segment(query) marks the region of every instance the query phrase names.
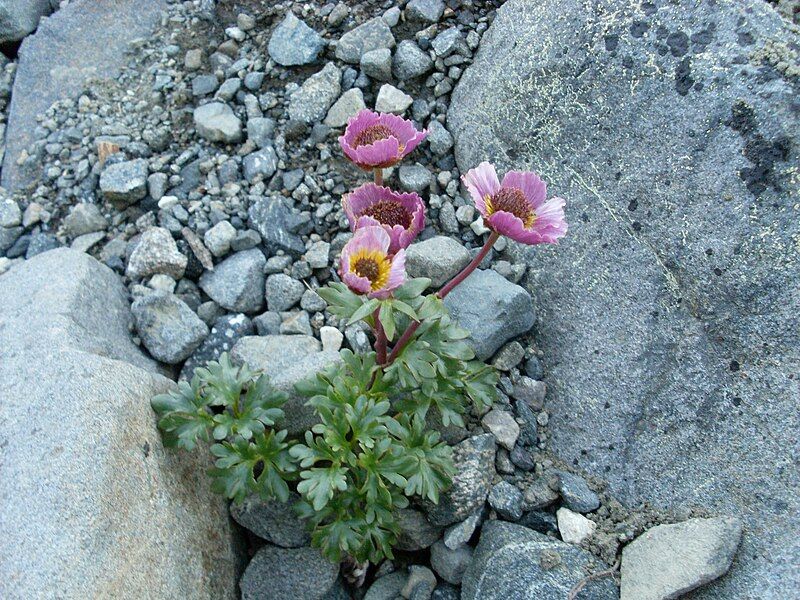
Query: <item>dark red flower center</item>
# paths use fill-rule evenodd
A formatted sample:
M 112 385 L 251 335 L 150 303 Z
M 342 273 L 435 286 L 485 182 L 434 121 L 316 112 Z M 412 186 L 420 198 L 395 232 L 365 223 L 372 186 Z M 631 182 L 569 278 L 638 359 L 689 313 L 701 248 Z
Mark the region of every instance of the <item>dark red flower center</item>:
M 405 229 L 409 229 L 412 221 L 412 216 L 408 210 L 399 202 L 394 200 L 381 200 L 365 208 L 361 216 L 370 216 L 382 224 L 391 227 L 396 225 L 400 225 Z
M 390 128 L 381 124 L 376 124 L 367 127 L 355 136 L 352 145 L 353 148 L 370 145 L 378 141 L 395 136 Z
M 502 188 L 491 197 L 490 202 L 491 212 L 501 211 L 510 213 L 519 218 L 523 223 L 526 228 L 530 226 L 535 218 L 535 214 L 525 196 L 523 192 L 517 188 L 510 187 L 506 188 Z
M 380 268 L 377 262 L 373 259 L 369 257 L 364 257 L 356 260 L 352 266 L 352 269 L 358 276 L 367 278 L 370 282 L 374 282 L 380 277 Z

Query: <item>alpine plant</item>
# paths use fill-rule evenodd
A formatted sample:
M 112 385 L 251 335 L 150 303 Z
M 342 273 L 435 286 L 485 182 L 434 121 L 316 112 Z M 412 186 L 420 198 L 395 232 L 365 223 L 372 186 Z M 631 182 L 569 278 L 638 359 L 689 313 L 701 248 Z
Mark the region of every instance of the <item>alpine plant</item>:
M 490 231 L 482 248 L 464 269 L 438 290 L 430 290 L 431 280 L 406 276 L 405 250 L 425 228 L 425 205 L 418 194 L 399 192 L 383 185 L 383 171 L 408 155 L 428 136 L 411 122 L 394 115 L 363 110 L 350 120 L 339 141 L 344 155 L 375 178 L 342 197 L 342 204 L 353 234 L 341 252 L 339 279 L 316 291 L 328 304 L 328 313 L 346 327 L 363 320 L 373 332 L 374 349 L 361 355 L 342 349 L 340 362 L 296 385 L 296 390 L 316 412 L 318 423 L 296 439 L 280 428 L 287 394 L 274 390 L 267 377 L 231 362 L 227 354 L 195 372 L 192 381 L 152 400 L 166 445 L 192 450 L 201 442 L 209 442 L 216 463 L 210 474 L 216 491 L 238 503 L 254 493 L 265 500 L 286 502 L 294 490 L 302 499 L 293 507 L 309 526 L 313 543 L 331 560 L 344 563 L 357 586 L 362 584 L 369 565 L 392 555 L 399 533 L 397 510 L 422 501 L 437 503 L 456 473 L 450 449 L 428 425 L 432 416 L 445 425 L 462 425 L 469 410 L 486 411 L 496 398 L 497 372 L 475 358 L 468 332 L 450 319 L 442 300 L 477 268 L 501 235 L 523 244 L 554 244 L 567 233 L 563 198 L 547 198 L 546 183 L 533 171 L 508 171 L 500 182 L 495 167 L 486 161 L 464 174 L 461 180 Z

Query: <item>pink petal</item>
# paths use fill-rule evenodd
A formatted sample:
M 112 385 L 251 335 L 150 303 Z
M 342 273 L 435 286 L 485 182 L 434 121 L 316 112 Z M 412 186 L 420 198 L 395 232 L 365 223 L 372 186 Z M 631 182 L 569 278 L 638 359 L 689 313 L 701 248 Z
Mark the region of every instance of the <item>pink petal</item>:
M 536 173 L 527 171 L 510 171 L 503 177 L 502 187 L 513 187 L 521 190 L 532 207 L 536 209 L 546 201 L 546 184 Z
M 367 294 L 371 292 L 371 283 L 368 278 L 359 276 L 352 272 L 346 271 L 341 274 L 343 281 L 349 288 L 358 293 L 363 294 Z
M 361 167 L 385 167 L 390 166 L 395 163 L 400 159 L 399 142 L 396 138 L 392 137 L 381 140 L 379 140 L 369 145 L 360 146 L 353 151 L 355 156 L 352 160 Z
M 383 299 L 387 297 L 396 289 L 405 283 L 406 279 L 405 264 L 405 252 L 402 248 L 392 259 L 388 281 L 383 288 L 372 293 L 370 296 Z
M 484 198 L 487 196 L 492 196 L 500 189 L 500 185 L 495 168 L 491 163 L 483 162 L 476 167 L 470 170 L 462 176 L 462 180 L 466 186 L 472 197 L 474 203 L 479 212 L 486 218 L 486 207 Z

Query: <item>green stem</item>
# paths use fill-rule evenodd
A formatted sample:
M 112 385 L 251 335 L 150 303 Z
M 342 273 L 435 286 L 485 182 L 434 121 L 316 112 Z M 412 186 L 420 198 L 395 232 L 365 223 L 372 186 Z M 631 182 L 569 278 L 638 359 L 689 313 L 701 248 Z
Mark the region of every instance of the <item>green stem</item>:
M 380 311 L 380 307 L 375 310 L 373 314 L 375 325 L 375 336 L 376 334 L 375 348 L 377 356 L 378 365 L 385 365 L 387 358 L 387 337 L 379 316 Z

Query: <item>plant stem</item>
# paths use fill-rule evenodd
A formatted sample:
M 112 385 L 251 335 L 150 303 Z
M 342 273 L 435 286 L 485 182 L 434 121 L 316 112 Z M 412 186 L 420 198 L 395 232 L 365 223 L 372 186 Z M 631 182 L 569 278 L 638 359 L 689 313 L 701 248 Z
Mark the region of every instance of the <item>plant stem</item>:
M 492 231 L 489 237 L 483 247 L 468 265 L 449 282 L 439 290 L 437 294 L 438 298 L 443 299 L 457 286 L 465 280 L 481 263 L 500 236 L 497 232 Z M 408 327 L 403 334 L 398 340 L 388 357 L 386 364 L 391 364 L 410 340 L 420 325 L 420 321 L 414 321 Z
M 375 310 L 373 314 L 375 325 L 375 333 L 376 335 L 375 348 L 377 356 L 378 365 L 384 365 L 387 360 L 387 339 L 385 331 L 379 317 L 380 307 Z
M 374 170 L 374 183 L 377 185 L 382 186 L 383 184 L 383 169 L 377 166 Z

